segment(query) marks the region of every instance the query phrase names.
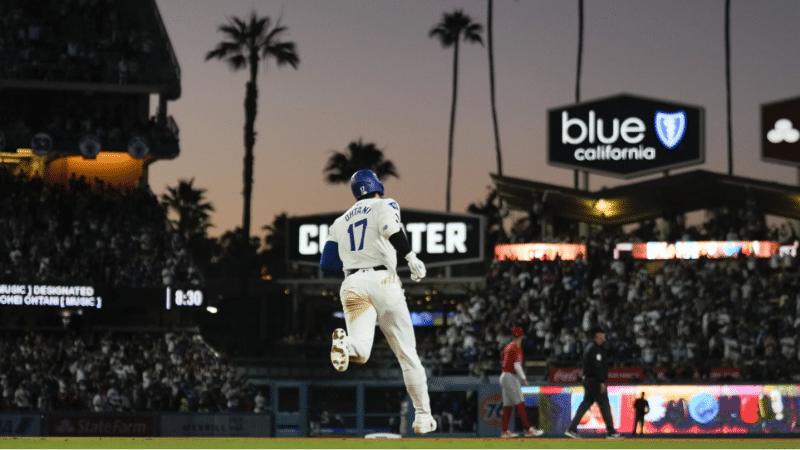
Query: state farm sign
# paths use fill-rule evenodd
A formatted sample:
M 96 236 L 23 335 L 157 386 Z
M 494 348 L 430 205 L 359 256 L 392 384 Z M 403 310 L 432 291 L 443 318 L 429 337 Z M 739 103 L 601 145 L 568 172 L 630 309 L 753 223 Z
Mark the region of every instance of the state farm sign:
M 99 437 L 126 436 L 141 437 L 154 436 L 154 420 L 152 415 L 128 415 L 74 414 L 51 414 L 48 419 L 48 435 L 53 436 L 95 436 Z
M 427 266 L 440 266 L 450 264 L 460 264 L 481 261 L 484 255 L 484 219 L 480 216 L 468 214 L 444 213 L 405 209 L 401 213 L 401 219 L 405 228 L 411 248 Z M 287 260 L 303 264 L 319 264 L 321 253 L 327 240 L 328 228 L 342 213 L 334 213 L 293 217 L 287 219 Z M 403 270 L 405 265 L 400 263 L 397 270 Z
M 688 165 L 704 162 L 703 108 L 648 99 L 624 94 L 615 97 L 548 110 L 548 164 L 587 171 L 618 177 L 628 178 Z

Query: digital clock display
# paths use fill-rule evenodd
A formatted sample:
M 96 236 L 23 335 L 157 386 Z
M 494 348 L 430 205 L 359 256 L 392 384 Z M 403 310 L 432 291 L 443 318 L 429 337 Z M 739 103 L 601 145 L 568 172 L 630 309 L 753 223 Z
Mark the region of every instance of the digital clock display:
M 178 289 L 172 290 L 172 287 L 166 287 L 166 309 L 170 310 L 173 306 L 178 307 L 198 307 L 203 305 L 204 301 L 204 296 L 202 290 L 196 289 Z

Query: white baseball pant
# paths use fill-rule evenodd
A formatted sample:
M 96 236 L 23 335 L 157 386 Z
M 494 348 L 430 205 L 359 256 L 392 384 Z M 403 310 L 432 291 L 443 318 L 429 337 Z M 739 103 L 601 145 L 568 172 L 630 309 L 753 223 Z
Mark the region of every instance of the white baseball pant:
M 340 293 L 348 335 L 346 340 L 351 361 L 363 365 L 369 358 L 374 340 L 376 319 L 398 361 L 403 372 L 404 382 L 414 405 L 417 414 L 430 414 L 430 405 L 427 386 L 427 378 L 416 349 L 416 341 L 414 331 L 402 286 L 397 275 L 387 270 L 361 269 L 346 277 L 341 286 Z

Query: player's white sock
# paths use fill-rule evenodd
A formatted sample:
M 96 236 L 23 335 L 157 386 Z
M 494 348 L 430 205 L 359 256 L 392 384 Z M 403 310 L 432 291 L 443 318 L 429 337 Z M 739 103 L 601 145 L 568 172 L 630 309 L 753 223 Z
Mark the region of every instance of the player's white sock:
M 430 401 L 428 393 L 428 387 L 426 383 L 419 383 L 417 384 L 407 384 L 406 387 L 413 404 L 415 408 L 415 412 L 417 415 L 422 414 L 431 414 Z

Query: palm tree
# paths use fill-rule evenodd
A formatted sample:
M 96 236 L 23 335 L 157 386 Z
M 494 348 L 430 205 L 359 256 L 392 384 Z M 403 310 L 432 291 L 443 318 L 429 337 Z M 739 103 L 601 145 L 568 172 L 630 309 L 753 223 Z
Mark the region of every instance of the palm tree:
M 584 4 L 583 0 L 578 0 L 578 41 L 577 64 L 576 76 L 575 97 L 575 104 L 580 103 L 580 87 L 582 66 L 584 27 Z M 579 189 L 579 172 L 576 168 L 574 171 L 574 185 L 575 189 Z M 584 176 L 586 181 L 586 188 L 588 191 L 588 172 L 584 172 Z
M 393 176 L 399 179 L 399 175 L 393 162 L 385 159 L 382 151 L 373 143 L 364 144 L 360 138 L 359 140 L 350 143 L 347 148 L 347 153 L 334 151 L 332 156 L 329 159 L 324 169 L 327 174 L 326 179 L 330 184 L 349 183 L 352 174 L 359 170 L 366 169 L 370 169 L 382 180 L 389 176 Z
M 507 238 L 503 226 L 502 201 L 497 192 L 496 188 L 490 186 L 485 202 L 481 203 L 476 202 L 468 205 L 467 212 L 486 217 L 486 229 L 487 229 L 485 246 L 484 250 L 485 262 L 490 262 L 493 258 L 495 245 L 503 242 L 507 242 Z
M 177 216 L 177 220 L 170 220 L 179 234 L 188 242 L 195 236 L 207 236 L 208 229 L 214 226 L 210 220 L 210 213 L 215 211 L 214 206 L 205 199 L 206 189 L 194 188 L 194 177 L 190 180 L 180 179 L 176 187 L 167 187 L 167 193 L 161 195 L 161 203 L 167 212 L 174 212 Z
M 180 179 L 176 187 L 167 187 L 167 193 L 161 195 L 161 204 L 167 214 L 173 212 L 177 219 L 169 221 L 187 246 L 195 262 L 204 274 L 208 274 L 211 259 L 217 240 L 208 237 L 208 229 L 213 227 L 210 218 L 210 213 L 216 211 L 211 203 L 206 201 L 205 195 L 206 189 L 194 188 L 194 177 L 190 180 Z
M 494 130 L 497 162 L 497 171 L 499 176 L 502 176 L 502 161 L 500 141 L 499 131 L 496 108 L 495 88 L 494 69 L 493 46 L 493 0 L 488 0 L 487 23 L 487 40 L 489 67 L 490 93 L 490 98 L 492 117 Z
M 286 228 L 287 220 L 287 213 L 283 212 L 275 216 L 272 223 L 263 226 L 262 229 L 265 233 L 262 243 L 263 246 L 259 256 L 261 261 L 262 271 L 266 269 L 266 273 L 262 273 L 262 277 L 277 278 L 285 277 L 286 273 L 286 252 L 287 232 Z
M 255 134 L 254 125 L 257 113 L 257 99 L 258 95 L 257 80 L 259 65 L 262 59 L 267 63 L 271 57 L 278 67 L 289 65 L 296 69 L 300 61 L 293 42 L 284 42 L 280 40 L 281 34 L 288 29 L 281 25 L 279 20 L 273 26 L 270 16 L 258 17 L 253 9 L 248 22 L 236 17 L 228 18 L 228 24 L 219 26 L 219 31 L 226 35 L 226 40 L 218 43 L 216 48 L 206 54 L 206 61 L 213 58 L 226 61 L 232 70 L 237 71 L 244 68 L 249 69 L 249 78 L 246 84 L 244 140 L 245 151 L 244 162 L 244 185 L 243 194 L 244 200 L 242 228 L 239 234 L 242 240 L 241 251 L 243 252 L 241 260 L 240 285 L 241 297 L 246 300 L 248 295 L 248 281 L 250 262 L 254 253 L 246 243 L 250 241 L 252 183 L 253 179 L 253 150 L 255 142 Z
M 206 54 L 205 60 L 218 59 L 226 61 L 232 70 L 249 69 L 249 78 L 246 84 L 244 140 L 245 147 L 244 166 L 244 205 L 242 229 L 245 237 L 250 237 L 252 183 L 253 181 L 253 152 L 255 137 L 254 125 L 257 113 L 257 99 L 258 95 L 257 80 L 259 65 L 262 59 L 266 62 L 272 57 L 278 67 L 289 65 L 296 69 L 300 62 L 293 42 L 283 42 L 280 38 L 282 33 L 287 30 L 279 21 L 273 26 L 270 16 L 258 17 L 254 9 L 248 21 L 235 17 L 229 18 L 229 23 L 219 27 L 219 31 L 225 35 L 226 40 L 218 43 L 216 48 Z
M 725 62 L 726 66 L 725 70 L 726 82 L 726 100 L 727 122 L 727 135 L 728 157 L 728 176 L 733 174 L 732 136 L 731 115 L 731 76 L 730 69 L 731 65 L 730 56 L 730 0 L 725 0 Z
M 444 48 L 454 47 L 453 72 L 453 86 L 450 124 L 448 146 L 448 162 L 446 196 L 446 212 L 451 211 L 451 191 L 452 177 L 453 143 L 457 94 L 459 42 L 463 37 L 464 42 L 484 44 L 480 34 L 483 26 L 475 22 L 461 10 L 456 10 L 452 13 L 444 13 L 442 18 L 429 33 L 429 37 L 438 39 Z
M 234 277 L 245 272 L 248 277 L 256 273 L 255 259 L 248 257 L 254 255 L 261 246 L 261 238 L 257 236 L 252 236 L 248 239 L 243 238 L 244 234 L 241 228 L 236 226 L 234 230 L 227 230 L 217 239 L 216 254 L 212 260 L 216 268 L 217 276 L 222 277 Z M 242 255 L 248 255 L 245 262 L 243 266 Z

